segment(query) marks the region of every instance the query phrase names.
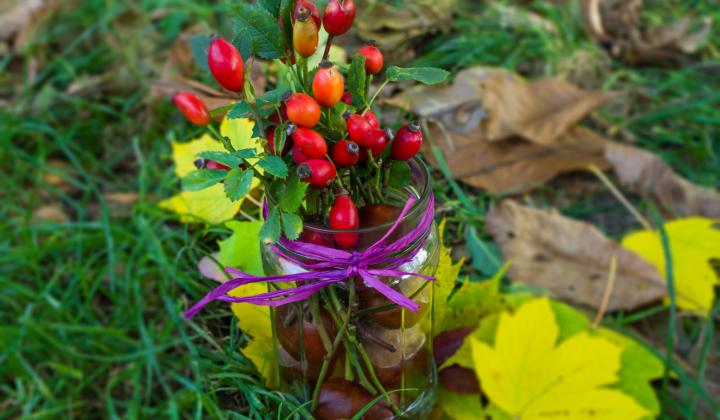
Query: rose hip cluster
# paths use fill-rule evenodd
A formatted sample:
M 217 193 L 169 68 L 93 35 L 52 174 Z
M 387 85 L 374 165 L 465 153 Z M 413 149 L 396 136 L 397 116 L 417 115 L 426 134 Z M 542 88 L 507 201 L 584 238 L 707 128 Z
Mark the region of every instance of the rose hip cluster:
M 315 189 L 329 189 L 333 201 L 325 216 L 330 227 L 337 230 L 353 230 L 359 228 L 358 205 L 360 199 L 365 207 L 377 203 L 372 195 L 362 196 L 354 190 L 344 188 L 343 179 L 362 166 L 388 171 L 392 161 L 408 161 L 420 151 L 423 139 L 419 125 L 415 123 L 405 125 L 396 132 L 382 127 L 366 98 L 361 107 L 353 107 L 353 99 L 345 84 L 345 80 L 339 69 L 327 59 L 332 39 L 347 32 L 353 23 L 357 9 L 353 0 L 329 0 L 321 18 L 318 8 L 310 0 L 298 0 L 292 9 L 292 51 L 287 52 L 292 66 L 307 65 L 307 58 L 316 53 L 320 27 L 324 27 L 329 37 L 323 58 L 310 81 L 300 79 L 296 91 L 286 93 L 263 125 L 269 153 L 281 157 L 292 167 L 299 178 Z M 208 67 L 219 84 L 229 91 L 243 93 L 245 85 L 245 73 L 243 58 L 235 46 L 221 37 L 215 36 L 211 41 L 208 53 Z M 180 92 L 172 99 L 188 120 L 197 125 L 211 124 L 211 116 L 201 99 L 190 92 Z M 356 53 L 364 58 L 364 68 L 369 81 L 383 71 L 384 56 L 375 43 L 369 42 Z M 346 109 L 339 121 L 345 124 L 338 130 L 328 130 L 329 116 L 339 103 Z M 337 246 L 347 249 L 357 246 L 357 234 L 335 234 L 334 241 Z M 282 150 L 275 150 L 278 126 L 286 127 L 284 132 L 285 140 Z M 204 160 L 198 168 L 229 170 L 227 166 Z M 277 23 L 282 27 L 283 22 L 280 16 Z M 379 160 L 385 163 L 383 168 L 378 164 Z

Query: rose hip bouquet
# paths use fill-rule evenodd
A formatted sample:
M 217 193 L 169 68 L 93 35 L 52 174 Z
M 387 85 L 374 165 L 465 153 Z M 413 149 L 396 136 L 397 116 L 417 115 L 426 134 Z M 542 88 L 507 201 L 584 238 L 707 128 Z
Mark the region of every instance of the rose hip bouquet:
M 406 124 L 395 130 L 382 126 L 372 106 L 387 83 L 409 80 L 430 84 L 445 81 L 448 72 L 432 68 L 384 68 L 383 53 L 371 42 L 360 49 L 349 64 L 327 61 L 333 40 L 350 29 L 357 11 L 354 0 L 329 0 L 322 14 L 310 0 L 279 1 L 237 2 L 234 7 L 236 37 L 230 42 L 219 36 L 210 37 L 207 49 L 207 64 L 216 81 L 226 90 L 238 93 L 237 103 L 210 112 L 199 98 L 190 92 L 177 93 L 172 100 L 191 123 L 203 126 L 226 147 L 224 152 L 210 151 L 198 154 L 197 170 L 183 179 L 185 189 L 198 190 L 222 183 L 230 200 L 239 200 L 249 193 L 254 177 L 260 180 L 266 193 L 261 234 L 266 277 L 256 277 L 228 268 L 235 278 L 211 292 L 186 314 L 190 317 L 212 300 L 272 306 L 273 331 L 277 344 L 277 362 L 287 383 L 300 379 L 294 390 L 310 399 L 316 417 L 350 417 L 366 406 L 366 416 L 380 418 L 401 414 L 426 412 L 428 403 L 418 404 L 419 399 L 431 400 L 433 377 L 426 335 L 430 321 L 419 322 L 431 305 L 431 283 L 437 259 L 437 241 L 434 234 L 432 189 L 426 167 L 416 158 L 424 139 L 418 122 Z M 237 150 L 214 129 L 212 115 L 227 114 L 226 118 L 253 118 L 255 137 L 262 138 L 263 152 L 254 148 Z M 258 97 L 247 76 L 254 58 L 275 60 L 279 70 L 275 88 Z M 231 292 L 237 287 L 262 282 L 268 285 L 267 293 L 236 297 Z M 322 29 L 328 34 L 324 48 L 319 45 Z M 383 79 L 378 89 L 372 89 L 374 78 Z M 424 367 L 414 374 L 408 368 L 419 364 Z M 417 380 L 424 391 L 410 386 Z

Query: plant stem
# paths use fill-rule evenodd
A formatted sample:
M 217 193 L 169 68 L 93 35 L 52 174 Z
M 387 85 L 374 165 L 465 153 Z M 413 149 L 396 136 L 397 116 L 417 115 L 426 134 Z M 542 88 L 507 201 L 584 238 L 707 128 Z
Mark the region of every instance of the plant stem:
M 212 124 L 208 124 L 207 127 L 211 134 L 217 138 L 223 145 L 228 152 L 232 153 L 236 152 L 236 150 L 228 139 L 220 134 Z
M 367 368 L 371 378 L 373 385 L 378 388 L 378 392 L 381 394 L 386 394 L 385 397 L 386 401 L 390 404 L 393 411 L 396 415 L 400 415 L 400 410 L 395 404 L 389 396 L 381 383 L 378 378 L 372 365 L 372 362 L 369 357 L 362 343 L 356 342 L 357 348 Z
M 322 62 L 323 61 L 328 59 L 334 37 L 333 35 L 329 35 L 327 39 L 324 51 L 322 58 Z
M 317 326 L 320 337 L 326 352 L 329 352 L 331 349 L 332 343 L 320 316 L 318 296 L 316 294 L 311 297 L 310 302 L 310 309 L 314 320 Z
M 362 113 L 363 117 L 371 107 L 374 102 L 383 89 L 384 89 L 389 82 L 388 80 L 385 80 L 378 89 L 368 103 Z
M 350 319 L 349 312 L 344 318 L 343 322 L 335 337 L 330 349 L 324 358 L 314 390 L 312 400 L 311 411 L 316 411 L 318 400 L 321 387 L 324 381 L 331 361 L 348 327 Z

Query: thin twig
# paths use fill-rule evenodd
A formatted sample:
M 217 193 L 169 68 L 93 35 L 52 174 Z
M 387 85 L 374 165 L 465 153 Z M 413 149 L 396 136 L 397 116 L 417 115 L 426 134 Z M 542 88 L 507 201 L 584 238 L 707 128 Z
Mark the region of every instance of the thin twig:
M 600 180 L 610 191 L 615 197 L 633 216 L 646 230 L 652 230 L 652 226 L 648 222 L 629 201 L 615 185 L 592 163 L 588 168 L 593 174 L 597 176 Z
M 617 259 L 616 255 L 612 255 L 610 262 L 610 266 L 608 276 L 608 280 L 603 295 L 602 300 L 595 318 L 592 325 L 592 329 L 597 328 L 602 320 L 607 309 L 608 304 L 613 291 L 616 278 L 617 266 Z

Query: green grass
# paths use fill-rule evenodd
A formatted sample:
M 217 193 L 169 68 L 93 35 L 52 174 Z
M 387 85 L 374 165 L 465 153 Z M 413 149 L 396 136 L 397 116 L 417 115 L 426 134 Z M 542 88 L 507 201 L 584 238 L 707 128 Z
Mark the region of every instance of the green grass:
M 291 412 L 298 405 L 288 397 L 265 390 L 251 363 L 239 353 L 245 338 L 237 329 L 227 306 L 219 305 L 188 323 L 180 313 L 212 286 L 197 273 L 197 261 L 216 249 L 215 241 L 226 234 L 224 229 L 181 225 L 155 204 L 180 188 L 171 166 L 169 140 L 190 138 L 196 133 L 175 114 L 169 104 L 149 99 L 148 84 L 159 76 L 168 50 L 181 31 L 202 20 L 212 28 L 223 24 L 218 3 L 178 0 L 108 1 L 80 2 L 38 29 L 35 44 L 0 61 L 0 98 L 11 98 L 0 115 L 0 267 L 0 418 L 85 417 L 232 417 L 269 418 Z M 704 63 L 680 69 L 632 68 L 614 62 L 602 88 L 642 90 L 645 94 L 626 115 L 603 115 L 609 122 L 635 135 L 640 145 L 657 152 L 689 179 L 711 187 L 720 184 L 720 78 L 717 74 L 719 34 L 716 30 Z M 505 66 L 534 77 L 554 74 L 566 56 L 578 50 L 595 50 L 578 25 L 576 11 L 535 2 L 530 7 L 563 29 L 557 36 L 530 29 L 510 32 L 476 6 L 463 5 L 453 26 L 457 33 L 431 41 L 415 61 L 419 64 L 443 66 L 454 71 L 480 63 Z M 438 172 L 436 192 L 450 224 L 449 241 L 462 243 L 466 225 L 481 228 L 484 209 L 492 199 L 460 184 L 454 186 Z M 650 1 L 649 21 L 678 15 L 692 5 L 700 16 L 711 12 L 720 23 L 720 12 L 710 1 L 676 2 L 666 6 Z M 107 192 L 137 192 L 141 197 L 129 215 L 116 217 L 102 194 Z M 698 402 L 697 381 L 682 379 L 687 399 L 665 401 L 667 415 L 692 410 Z M 47 205 L 63 208 L 71 221 L 60 223 L 34 222 L 33 209 Z M 600 211 L 592 202 L 574 204 L 573 211 L 588 217 Z M 72 83 L 90 86 L 81 96 L 66 93 Z M 687 327 L 695 339 L 705 324 L 698 321 Z M 64 180 L 62 187 L 46 181 L 47 171 Z M 108 75 L 103 83 L 92 85 L 94 75 Z M 655 311 L 632 320 L 636 323 L 657 315 Z M 53 159 L 67 162 L 67 167 L 52 166 Z M 709 350 L 703 351 L 703 373 Z M 715 73 L 706 71 L 708 65 L 716 65 Z M 34 81 L 26 78 L 37 68 Z M 621 316 L 611 322 L 624 325 Z

